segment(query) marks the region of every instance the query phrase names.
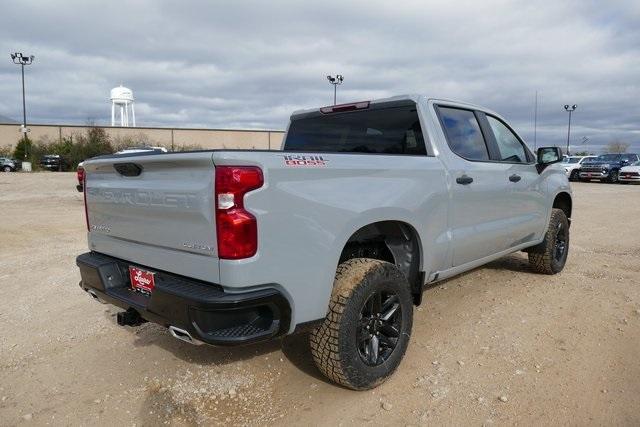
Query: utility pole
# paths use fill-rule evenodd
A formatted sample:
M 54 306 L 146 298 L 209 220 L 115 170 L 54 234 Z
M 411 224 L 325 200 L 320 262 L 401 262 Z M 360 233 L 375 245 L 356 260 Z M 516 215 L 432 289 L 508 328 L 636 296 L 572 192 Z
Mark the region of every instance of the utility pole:
M 343 84 L 342 83 L 344 79 L 342 75 L 338 74 L 334 76 L 328 75 L 327 76 L 328 81 L 332 84 L 334 88 L 334 92 L 333 105 L 337 104 L 336 99 L 337 101 L 337 86 L 341 84 Z
M 23 115 L 23 124 L 21 130 L 23 137 L 25 145 L 25 159 L 29 158 L 28 157 L 27 149 L 27 133 L 26 110 L 25 91 L 24 68 L 25 65 L 31 65 L 35 57 L 33 55 L 29 56 L 24 55 L 19 52 L 17 52 L 10 55 L 12 60 L 14 64 L 21 66 L 22 86 Z
M 575 104 L 570 106 L 568 105 L 564 105 L 564 109 L 569 113 L 568 130 L 567 137 L 567 156 L 571 155 L 570 154 L 570 136 L 571 122 L 571 118 L 572 112 L 578 107 Z

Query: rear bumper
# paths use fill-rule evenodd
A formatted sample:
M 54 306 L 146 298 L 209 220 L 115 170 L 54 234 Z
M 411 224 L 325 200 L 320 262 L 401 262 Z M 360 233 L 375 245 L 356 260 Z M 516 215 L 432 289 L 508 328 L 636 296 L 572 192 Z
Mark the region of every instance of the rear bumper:
M 136 265 L 135 266 L 155 272 L 155 290 L 148 296 L 131 290 L 128 269 L 131 263 L 91 251 L 77 257 L 76 262 L 80 269 L 81 277 L 80 287 L 103 301 L 127 310 L 134 309 L 144 319 L 167 327 L 173 326 L 189 332 L 193 338 L 208 344 L 217 345 L 234 345 L 267 340 L 286 333 L 289 329 L 291 311 L 287 300 L 275 287 L 238 293 L 229 293 L 224 291 L 221 286 L 182 277 Z

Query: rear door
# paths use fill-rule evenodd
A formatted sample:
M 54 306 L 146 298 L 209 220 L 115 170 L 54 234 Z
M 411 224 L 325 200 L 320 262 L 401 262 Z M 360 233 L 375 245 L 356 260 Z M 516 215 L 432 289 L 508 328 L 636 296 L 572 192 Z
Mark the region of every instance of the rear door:
M 211 281 L 218 279 L 218 267 L 214 205 L 214 169 L 211 152 L 118 156 L 88 161 L 84 166 L 86 173 L 86 192 L 89 228 L 89 242 L 92 250 L 121 258 L 150 267 Z M 208 258 L 211 262 L 200 262 Z
M 545 229 L 548 208 L 545 197 L 544 181 L 537 170 L 534 156 L 515 132 L 501 119 L 496 116 L 482 113 L 481 122 L 486 130 L 487 140 L 490 145 L 495 145 L 495 149 L 491 150 L 493 159 L 501 163 L 506 167 L 503 179 L 507 184 L 510 237 L 509 248 L 540 238 Z
M 443 151 L 442 155 L 447 157 L 452 197 L 451 203 L 452 257 L 451 263 L 453 267 L 471 262 L 507 249 L 511 239 L 508 225 L 510 216 L 509 208 L 511 203 L 507 194 L 507 182 L 504 180 L 506 165 L 492 161 L 488 146 L 479 122 L 479 113 L 471 109 L 445 105 L 437 105 L 436 110 L 450 150 Z

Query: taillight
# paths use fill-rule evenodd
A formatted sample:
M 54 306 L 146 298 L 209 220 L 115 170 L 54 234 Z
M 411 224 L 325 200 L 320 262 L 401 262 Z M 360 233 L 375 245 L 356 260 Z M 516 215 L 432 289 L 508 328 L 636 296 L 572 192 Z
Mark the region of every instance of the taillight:
M 86 175 L 83 169 L 82 177 L 83 193 L 84 205 L 85 219 L 88 232 L 90 229 L 88 216 L 87 201 L 87 194 L 86 196 L 87 188 L 87 184 Z M 78 178 L 80 177 L 79 170 L 78 171 Z
M 216 221 L 218 256 L 222 259 L 238 259 L 252 257 L 257 251 L 257 220 L 253 215 L 244 209 L 244 196 L 247 192 L 262 187 L 264 182 L 261 168 L 249 166 L 216 166 L 215 171 L 215 187 Z
M 78 167 L 77 172 L 77 177 L 78 183 L 83 185 L 85 172 L 83 168 L 82 167 Z

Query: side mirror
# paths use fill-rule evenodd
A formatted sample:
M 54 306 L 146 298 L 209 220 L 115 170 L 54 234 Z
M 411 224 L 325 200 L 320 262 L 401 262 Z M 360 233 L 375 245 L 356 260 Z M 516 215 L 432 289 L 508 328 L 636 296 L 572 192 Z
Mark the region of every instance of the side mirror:
M 542 147 L 537 150 L 537 168 L 539 173 L 543 171 L 546 167 L 552 164 L 562 161 L 562 153 L 560 148 L 556 147 Z

